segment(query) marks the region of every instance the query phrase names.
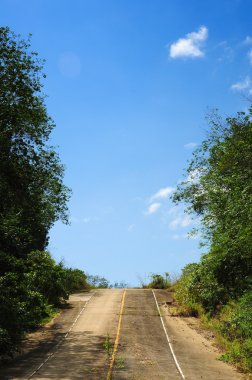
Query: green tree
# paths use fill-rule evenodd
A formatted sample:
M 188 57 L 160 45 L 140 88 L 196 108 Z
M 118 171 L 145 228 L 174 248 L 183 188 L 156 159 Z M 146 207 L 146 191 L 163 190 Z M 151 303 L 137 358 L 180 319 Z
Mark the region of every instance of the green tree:
M 97 275 L 88 275 L 87 278 L 88 283 L 92 286 L 96 288 L 109 288 L 110 286 L 109 281 L 104 277 Z
M 43 61 L 38 58 L 37 54 L 30 49 L 30 36 L 27 41 L 16 35 L 7 27 L 0 27 L 0 187 L 0 341 L 0 355 L 11 354 L 18 346 L 26 331 L 40 323 L 43 318 L 51 315 L 54 306 L 59 305 L 62 300 L 67 298 L 69 293 L 66 270 L 61 263 L 57 265 L 47 252 L 43 252 L 48 242 L 48 232 L 55 221 L 60 220 L 67 223 L 67 202 L 70 194 L 69 190 L 63 183 L 64 169 L 54 148 L 49 145 L 50 134 L 54 126 L 53 121 L 47 113 L 44 94 L 42 90 L 43 68 Z
M 48 139 L 55 124 L 47 113 L 41 79 L 46 76 L 42 73 L 43 61 L 38 58 L 36 53 L 31 51 L 29 38 L 27 42 L 15 34 L 7 27 L 0 27 L 0 168 L 0 250 L 19 257 L 23 257 L 33 250 L 44 250 L 48 242 L 48 232 L 54 222 L 60 219 L 67 223 L 67 201 L 69 197 L 69 191 L 63 183 L 63 176 L 64 170 L 53 147 L 48 145 Z
M 173 197 L 174 202 L 183 202 L 188 206 L 186 211 L 201 218 L 203 229 L 203 235 L 210 248 L 210 252 L 203 257 L 200 267 L 193 277 L 193 284 L 200 288 L 199 297 L 207 308 L 227 301 L 228 298 L 237 297 L 250 287 L 252 283 L 252 153 L 252 106 L 247 113 L 239 112 L 236 117 L 229 117 L 223 120 L 215 112 L 210 118 L 210 129 L 207 138 L 195 152 L 187 170 L 187 179 L 178 188 Z
M 42 294 L 48 304 L 56 306 L 60 305 L 62 300 L 68 299 L 70 291 L 67 280 L 67 270 L 62 263 L 57 264 L 48 252 L 38 251 L 33 251 L 27 255 L 27 257 L 25 261 L 26 265 L 26 269 L 25 278 L 26 282 L 30 288 Z
M 81 290 L 87 289 L 86 290 L 90 288 L 90 284 L 88 284 L 87 279 L 87 275 L 81 270 L 80 269 L 66 268 L 65 271 L 66 275 L 66 279 L 67 289 L 71 292 Z

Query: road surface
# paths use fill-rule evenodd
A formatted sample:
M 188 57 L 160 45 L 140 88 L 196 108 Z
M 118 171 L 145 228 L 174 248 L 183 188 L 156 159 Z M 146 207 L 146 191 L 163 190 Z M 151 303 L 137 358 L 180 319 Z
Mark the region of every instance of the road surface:
M 27 341 L 24 352 L 20 355 L 7 366 L 0 369 L 0 380 L 36 379 L 45 380 L 53 379 L 66 380 L 108 380 L 110 377 L 115 380 L 149 380 L 164 379 L 177 380 L 181 379 L 202 380 L 238 380 L 243 379 L 242 375 L 226 364 L 216 360 L 218 354 L 208 341 L 187 325 L 182 319 L 170 317 L 161 305 L 170 300 L 168 291 L 135 289 L 105 289 L 90 293 L 82 293 L 71 296 L 69 308 L 65 310 L 43 334 Z M 113 345 L 116 340 L 118 344 L 117 351 L 113 353 Z

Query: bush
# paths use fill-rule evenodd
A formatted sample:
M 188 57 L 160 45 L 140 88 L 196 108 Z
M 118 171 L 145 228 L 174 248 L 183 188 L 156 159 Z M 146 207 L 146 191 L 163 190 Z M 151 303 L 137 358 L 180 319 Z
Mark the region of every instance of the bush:
M 22 274 L 10 272 L 0 277 L 0 307 L 1 311 L 0 318 L 0 329 L 2 333 L 1 338 L 1 349 L 0 354 L 9 353 L 17 348 L 23 337 L 25 332 L 37 325 L 46 314 L 46 300 L 43 295 L 36 291 L 31 289 Z
M 246 293 L 235 303 L 233 302 L 224 307 L 220 315 L 221 321 L 222 319 L 221 332 L 227 339 L 232 340 L 236 339 L 240 340 L 245 339 L 252 339 L 252 290 L 251 292 Z
M 226 285 L 217 280 L 219 279 L 216 274 L 220 269 L 222 263 L 221 259 L 217 256 L 210 254 L 208 254 L 203 256 L 200 263 L 196 264 L 190 264 L 185 267 L 182 273 L 181 279 L 179 281 L 176 288 L 176 299 L 182 304 L 186 306 L 192 307 L 192 305 L 201 305 L 205 311 L 213 315 L 219 310 L 221 306 L 227 303 L 230 298 Z
M 70 293 L 74 291 L 88 289 L 90 288 L 90 286 L 87 281 L 87 276 L 83 271 L 78 269 L 66 268 L 65 270 L 66 280 L 66 284 L 67 288 Z
M 5 355 L 9 355 L 11 356 L 13 348 L 13 344 L 10 337 L 8 332 L 6 329 L 2 328 L 0 328 L 0 356 Z
M 217 326 L 218 331 L 225 339 L 224 345 L 225 344 L 227 351 L 221 358 L 224 360 L 238 363 L 240 368 L 248 371 L 252 371 L 252 295 L 252 291 L 249 291 L 242 296 L 237 302 L 231 302 L 222 309 L 219 316 L 219 323 Z
M 190 315 L 195 316 L 201 315 L 207 323 L 209 327 L 217 331 L 219 343 L 226 352 L 221 356 L 221 360 L 234 363 L 241 369 L 247 371 L 252 371 L 252 290 L 245 293 L 237 300 L 231 299 L 223 305 L 223 300 L 227 300 L 227 295 L 224 288 L 219 285 L 213 275 L 214 268 L 218 267 L 218 260 L 213 264 L 211 256 L 207 256 L 198 264 L 189 264 L 184 269 L 181 278 L 176 285 L 175 299 L 180 303 L 179 314 L 186 316 Z
M 70 292 L 70 290 L 67 285 L 71 286 L 67 282 L 67 270 L 64 268 L 62 263 L 56 264 L 57 263 L 53 260 L 48 252 L 34 251 L 27 256 L 26 263 L 27 267 L 27 271 L 25 275 L 30 287 L 42 294 L 46 298 L 47 303 L 55 306 L 59 306 L 63 300 L 67 300 Z
M 0 356 L 7 355 L 11 355 L 18 347 L 26 332 L 34 328 L 53 314 L 55 307 L 59 307 L 68 297 L 70 292 L 88 287 L 86 280 L 86 275 L 81 271 L 77 269 L 69 269 L 64 267 L 62 263 L 57 264 L 52 258 L 48 252 L 34 251 L 27 255 L 27 259 L 18 259 L 10 255 L 0 252 L 0 324 Z
M 147 286 L 148 288 L 159 289 L 166 289 L 171 285 L 170 281 L 170 277 L 168 273 L 165 273 L 165 277 L 159 274 L 151 274 L 151 280 L 149 284 Z

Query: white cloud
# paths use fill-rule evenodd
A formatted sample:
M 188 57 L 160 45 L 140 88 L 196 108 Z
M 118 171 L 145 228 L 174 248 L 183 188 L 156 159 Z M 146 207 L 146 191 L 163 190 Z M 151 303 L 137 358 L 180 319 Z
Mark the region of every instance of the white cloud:
M 239 91 L 248 90 L 250 93 L 252 89 L 252 82 L 249 76 L 247 76 L 243 81 L 239 82 L 236 83 L 231 86 L 231 89 L 235 91 Z M 252 59 L 252 50 L 251 52 L 251 61 Z
M 230 46 L 229 45 L 227 41 L 222 41 L 215 46 L 215 49 L 218 49 L 218 51 L 220 54 L 220 55 L 217 59 L 218 62 L 232 62 L 234 58 L 234 49 Z
M 177 205 L 172 207 L 168 210 L 167 214 L 168 212 L 168 215 L 177 215 L 180 210 L 180 207 Z
M 96 217 L 85 217 L 81 218 L 73 216 L 70 217 L 70 222 L 74 224 L 88 224 L 98 222 L 100 221 L 100 218 Z
M 252 43 L 252 37 L 250 36 L 246 36 L 245 40 L 243 42 L 244 45 L 251 45 Z
M 86 223 L 84 224 L 90 223 L 91 219 L 89 217 L 85 217 L 84 219 L 83 217 L 83 223 Z
M 252 48 L 248 53 L 249 61 L 252 66 Z
M 175 240 L 176 240 L 188 237 L 187 232 L 180 232 L 180 229 L 186 229 L 189 227 L 195 227 L 199 225 L 200 221 L 198 218 L 193 218 L 190 214 L 186 213 L 184 207 L 180 205 L 181 206 L 174 206 L 169 209 L 167 213 L 168 217 L 168 228 L 172 231 L 178 230 L 178 232 L 171 237 Z
M 181 236 L 179 235 L 173 235 L 172 238 L 174 240 L 180 240 L 181 238 Z
M 178 228 L 185 228 L 191 225 L 195 224 L 195 221 L 187 214 L 183 215 L 179 215 L 174 218 L 169 224 L 169 228 L 172 230 L 176 230 Z
M 185 238 L 185 237 L 184 233 L 183 235 L 175 234 L 176 235 L 172 235 L 172 239 L 175 240 L 180 240 Z
M 70 223 L 75 223 L 73 224 L 77 223 L 75 224 L 80 223 L 80 219 L 74 216 L 70 216 Z
M 165 187 L 167 188 L 162 188 L 157 192 L 150 198 L 150 202 L 154 202 L 152 201 L 159 199 L 164 199 L 168 197 L 168 196 L 174 192 L 175 188 L 171 187 Z
M 183 146 L 187 149 L 194 149 L 198 144 L 194 142 L 191 142 L 186 144 Z
M 187 180 L 188 182 L 192 184 L 194 183 L 198 183 L 201 175 L 203 174 L 203 170 L 200 171 L 199 169 L 193 169 L 195 170 L 191 170 L 188 175 Z
M 160 208 L 161 204 L 156 202 L 157 203 L 154 203 L 150 204 L 146 213 L 146 215 L 151 215 L 157 212 L 158 209 Z
M 129 225 L 127 229 L 128 229 L 128 232 L 132 232 L 135 228 L 135 224 L 130 224 L 132 225 Z
M 200 58 L 204 56 L 205 55 L 203 51 L 201 49 L 208 36 L 208 30 L 205 26 L 201 26 L 198 31 L 199 32 L 192 32 L 187 34 L 185 38 L 181 38 L 177 41 L 171 44 L 170 49 L 170 57 L 173 58 L 181 58 L 185 57 L 196 58 Z
M 60 55 L 58 64 L 59 68 L 60 71 L 62 75 L 67 77 L 74 78 L 80 75 L 81 71 L 81 63 L 80 59 L 76 53 L 72 52 L 65 52 Z
M 172 234 L 172 238 L 173 240 L 177 240 L 188 239 L 189 238 L 188 234 L 174 234 L 173 236 Z

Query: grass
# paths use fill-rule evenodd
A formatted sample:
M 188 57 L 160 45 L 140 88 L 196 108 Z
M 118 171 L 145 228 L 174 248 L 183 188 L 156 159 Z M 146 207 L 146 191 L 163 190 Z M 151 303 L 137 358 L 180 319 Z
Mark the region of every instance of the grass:
M 251 332 L 249 328 L 251 326 L 245 326 L 244 331 L 240 331 L 242 324 L 242 319 L 239 313 L 237 304 L 232 302 L 222 308 L 218 314 L 212 317 L 201 310 L 200 311 L 199 315 L 202 328 L 203 328 L 214 333 L 215 341 L 216 346 L 223 352 L 219 357 L 218 360 L 233 364 L 236 368 L 242 372 L 247 373 L 247 379 L 252 379 L 252 343 Z M 247 314 L 245 318 L 248 318 Z
M 49 305 L 48 305 L 46 309 L 46 311 L 47 315 L 41 320 L 40 325 L 43 326 L 47 324 L 53 320 L 51 319 L 53 319 L 60 314 L 60 310 L 57 308 L 53 307 Z
M 114 367 L 117 369 L 124 369 L 125 367 L 125 363 L 124 359 L 120 356 L 117 356 L 116 358 Z
M 247 291 L 239 299 L 230 299 L 224 306 L 220 303 L 213 312 L 207 311 L 199 304 L 193 301 L 184 283 L 180 283 L 175 295 L 176 303 L 169 308 L 170 314 L 176 316 L 191 317 L 189 316 L 199 317 L 202 328 L 211 332 L 215 338 L 215 344 L 223 353 L 219 356 L 219 360 L 233 364 L 239 371 L 246 373 L 247 379 L 252 379 L 252 294 L 251 290 Z
M 107 356 L 108 360 L 110 358 L 113 348 L 113 342 L 112 344 L 110 336 L 111 335 L 107 334 L 103 343 L 103 347 Z

